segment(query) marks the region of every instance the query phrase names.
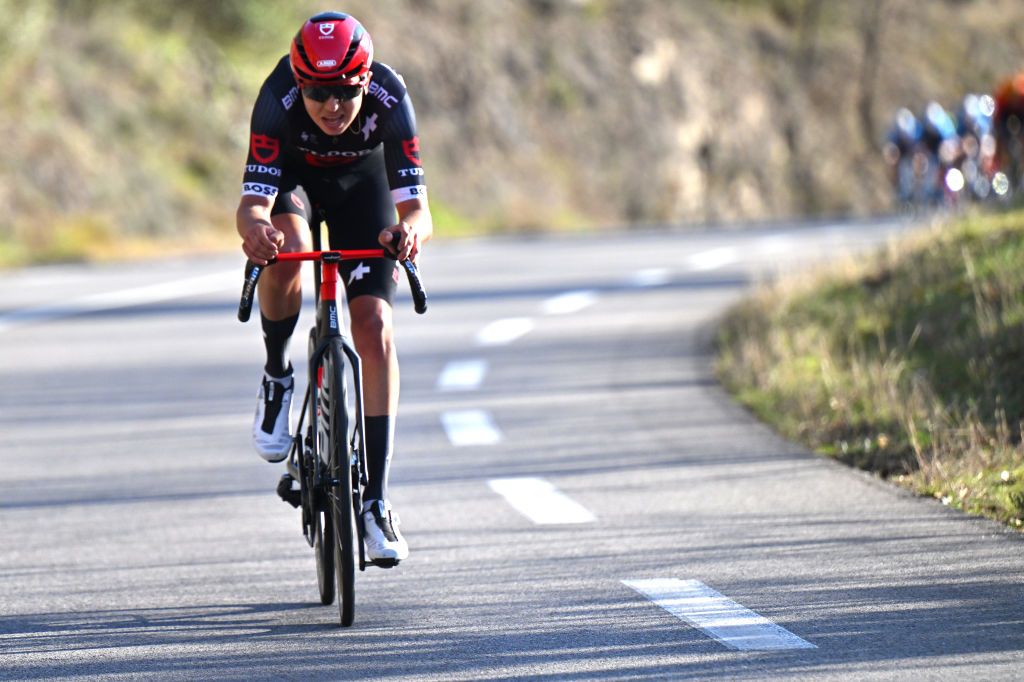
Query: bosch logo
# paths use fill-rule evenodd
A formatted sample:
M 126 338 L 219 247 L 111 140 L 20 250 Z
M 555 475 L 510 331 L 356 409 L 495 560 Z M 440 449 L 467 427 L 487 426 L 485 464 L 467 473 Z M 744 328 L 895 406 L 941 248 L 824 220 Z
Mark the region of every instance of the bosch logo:
M 332 59 L 328 59 L 326 60 L 320 60 L 316 62 L 316 67 L 319 68 L 334 67 L 337 65 L 337 61 Z
M 276 196 L 278 189 L 273 186 L 256 183 L 243 183 L 243 195 L 255 195 L 271 197 Z
M 321 36 L 327 37 L 332 35 L 335 29 L 335 23 L 322 23 L 318 25 Z
M 260 174 L 264 174 L 279 177 L 282 175 L 281 169 L 276 167 L 271 167 L 255 164 L 250 164 L 246 166 L 247 172 Z
M 415 185 L 417 186 L 403 187 L 392 190 L 392 196 L 394 203 L 398 204 L 404 201 L 412 200 L 427 196 L 426 185 Z

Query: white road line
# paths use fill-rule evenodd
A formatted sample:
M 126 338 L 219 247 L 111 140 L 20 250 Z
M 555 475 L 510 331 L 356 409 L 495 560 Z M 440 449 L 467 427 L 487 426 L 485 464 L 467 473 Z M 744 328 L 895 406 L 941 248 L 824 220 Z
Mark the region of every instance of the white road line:
M 586 308 L 596 303 L 598 299 L 597 293 L 592 290 L 579 290 L 565 293 L 547 300 L 542 304 L 543 314 L 550 315 L 569 314 L 577 312 Z
M 234 287 L 241 288 L 241 269 L 180 280 L 86 296 L 58 304 L 16 310 L 0 316 L 0 332 L 22 325 L 56 320 L 81 314 L 154 303 L 208 293 Z
M 508 344 L 530 332 L 535 325 L 530 318 L 505 318 L 492 322 L 479 331 L 476 337 L 477 344 L 483 346 L 491 346 Z
M 596 517 L 587 509 L 568 497 L 549 482 L 539 478 L 523 477 L 515 478 L 492 479 L 488 483 L 491 489 L 502 496 L 517 510 L 537 524 L 574 524 L 594 522 Z
M 631 286 L 640 287 L 650 287 L 663 286 L 669 282 L 671 273 L 668 268 L 647 268 L 639 271 L 633 274 L 629 281 Z
M 731 247 L 721 247 L 694 254 L 687 258 L 687 264 L 692 270 L 699 271 L 708 271 L 720 268 L 736 261 L 738 257 L 735 249 Z
M 492 445 L 499 443 L 502 439 L 502 435 L 494 423 L 490 414 L 483 410 L 461 410 L 441 413 L 442 424 L 452 445 L 457 446 Z
M 777 255 L 793 251 L 797 246 L 797 242 L 792 236 L 781 234 L 760 238 L 756 244 L 756 249 L 764 255 Z
M 53 267 L 62 269 L 51 271 L 50 266 L 42 266 L 37 269 L 30 269 L 16 273 L 7 280 L 6 285 L 20 289 L 34 287 L 43 287 L 50 288 L 64 286 L 72 286 L 86 281 L 87 276 L 80 273 L 76 274 L 71 271 L 67 271 L 60 266 L 51 266 Z M 67 266 L 72 268 L 75 266 Z
M 478 359 L 451 361 L 444 366 L 437 382 L 437 389 L 442 391 L 477 390 L 482 384 L 488 368 L 486 361 Z
M 756 613 L 731 600 L 697 580 L 661 579 L 644 579 L 640 580 L 622 580 L 623 584 L 637 591 L 676 617 L 701 630 L 728 648 L 736 650 L 766 650 L 809 649 L 817 647 Z

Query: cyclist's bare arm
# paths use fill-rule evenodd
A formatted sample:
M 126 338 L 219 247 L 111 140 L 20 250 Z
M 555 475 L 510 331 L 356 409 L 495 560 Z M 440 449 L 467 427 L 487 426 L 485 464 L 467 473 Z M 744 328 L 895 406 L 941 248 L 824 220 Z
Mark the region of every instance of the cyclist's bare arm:
M 409 260 L 417 262 L 422 245 L 431 238 L 433 231 L 432 221 L 426 197 L 422 197 L 399 202 L 396 207 L 400 221 L 395 225 L 385 229 L 378 239 L 383 246 L 395 249 L 397 244 L 397 256 L 399 260 Z
M 243 195 L 236 214 L 236 228 L 243 241 L 242 247 L 244 252 L 255 264 L 264 265 L 278 254 L 279 247 L 284 244 L 284 234 L 276 229 L 271 222 L 271 210 L 274 198 L 256 195 Z

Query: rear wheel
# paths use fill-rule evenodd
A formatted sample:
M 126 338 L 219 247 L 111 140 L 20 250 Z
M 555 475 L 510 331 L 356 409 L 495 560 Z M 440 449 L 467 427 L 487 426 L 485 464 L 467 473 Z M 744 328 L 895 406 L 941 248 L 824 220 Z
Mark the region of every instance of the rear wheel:
M 320 425 L 323 448 L 320 453 L 327 459 L 330 479 L 327 510 L 334 530 L 335 569 L 338 592 L 341 626 L 350 626 L 354 618 L 354 582 L 358 551 L 351 481 L 350 450 L 348 438 L 349 422 L 346 395 L 344 351 L 340 340 L 335 340 L 328 348 L 323 361 L 324 370 L 320 398 Z

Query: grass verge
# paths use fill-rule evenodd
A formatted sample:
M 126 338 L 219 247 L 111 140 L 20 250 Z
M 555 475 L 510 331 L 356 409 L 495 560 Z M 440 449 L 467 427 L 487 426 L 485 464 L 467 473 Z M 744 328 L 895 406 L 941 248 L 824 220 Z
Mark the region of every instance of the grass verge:
M 862 260 L 769 284 L 729 312 L 718 333 L 717 372 L 723 384 L 761 419 L 819 453 L 874 472 L 912 490 L 968 512 L 997 519 L 1019 529 L 1024 527 L 1024 449 L 1021 444 L 1024 390 L 1024 210 L 994 214 L 975 214 L 934 226 Z

